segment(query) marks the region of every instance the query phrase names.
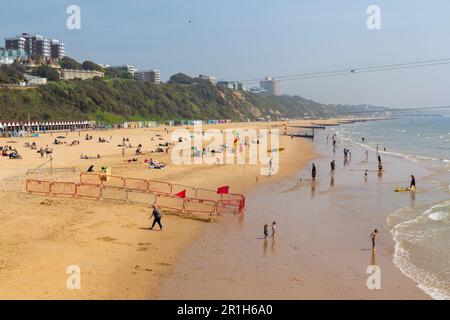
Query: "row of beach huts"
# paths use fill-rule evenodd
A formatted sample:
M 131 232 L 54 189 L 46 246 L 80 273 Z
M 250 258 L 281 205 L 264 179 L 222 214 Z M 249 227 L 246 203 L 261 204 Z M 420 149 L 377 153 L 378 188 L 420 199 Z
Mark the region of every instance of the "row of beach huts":
M 143 121 L 125 122 L 119 127 L 126 128 L 148 128 L 155 127 L 159 125 L 173 126 L 194 125 L 217 124 L 222 124 L 231 123 L 231 120 L 170 120 L 159 123 L 155 121 Z
M 230 123 L 232 120 L 171 120 L 162 122 L 150 121 L 130 121 L 114 126 L 106 126 L 95 121 L 40 121 L 36 122 L 6 121 L 0 121 L 0 131 L 4 133 L 35 132 L 58 131 L 65 131 L 84 130 L 102 128 L 124 128 L 128 129 L 137 128 L 148 128 L 157 127 L 158 125 L 175 126 L 189 125 L 210 124 L 215 124 Z

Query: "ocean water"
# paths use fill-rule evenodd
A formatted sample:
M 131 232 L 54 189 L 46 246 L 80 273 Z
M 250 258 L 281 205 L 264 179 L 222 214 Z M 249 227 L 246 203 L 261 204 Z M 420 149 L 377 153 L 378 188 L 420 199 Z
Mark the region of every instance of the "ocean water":
M 450 116 L 444 116 L 442 117 L 425 117 L 397 119 L 382 121 L 363 122 L 348 126 L 339 127 L 338 132 L 344 140 L 348 139 L 376 151 L 377 145 L 379 150 L 388 154 L 397 155 L 417 161 L 424 160 L 435 161 L 434 165 L 441 165 L 450 167 Z
M 430 169 L 433 174 L 426 179 L 431 186 L 424 191 L 427 200 L 405 208 L 400 208 L 389 216 L 387 222 L 390 227 L 395 243 L 394 263 L 405 274 L 417 282 L 420 288 L 435 299 L 450 299 L 450 128 L 450 116 L 428 117 L 409 118 L 359 123 L 338 127 L 334 130 L 343 141 L 350 141 L 370 150 L 379 150 L 383 153 L 405 158 L 418 163 Z

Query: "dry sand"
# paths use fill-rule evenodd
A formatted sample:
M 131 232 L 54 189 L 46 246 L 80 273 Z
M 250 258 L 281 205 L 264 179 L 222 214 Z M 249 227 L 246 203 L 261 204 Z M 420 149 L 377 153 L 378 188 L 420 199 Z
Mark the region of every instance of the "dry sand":
M 47 145 L 54 149 L 53 168 L 74 168 L 78 173 L 61 173 L 53 178 L 75 180 L 80 171 L 85 171 L 90 164 L 94 164 L 97 172 L 102 165 L 112 166 L 112 174 L 130 177 L 148 178 L 214 189 L 223 184 L 231 185 L 231 192 L 246 193 L 258 184 L 284 178 L 295 173 L 314 157 L 312 144 L 303 139 L 291 139 L 282 135 L 279 146 L 286 148 L 280 155 L 280 172 L 271 178 L 260 176 L 256 183 L 260 167 L 255 165 L 190 165 L 176 166 L 171 164 L 168 154 L 149 154 L 158 143 L 168 141 L 169 137 L 162 127 L 148 129 L 128 129 L 105 131 L 89 131 L 94 140 L 84 141 L 85 132 L 45 134 L 35 138 L 0 138 L 0 145 L 13 145 L 24 158 L 19 160 L 12 160 L 0 156 L 0 200 L 2 204 L 0 218 L 0 299 L 143 299 L 151 297 L 161 280 L 169 274 L 183 249 L 199 234 L 206 222 L 165 215 L 163 219 L 164 232 L 148 230 L 150 209 L 142 206 L 96 200 L 47 197 L 24 193 L 26 172 L 45 162 L 35 151 L 24 147 L 25 142 L 35 142 L 39 147 Z M 78 265 L 81 269 L 81 290 L 70 290 L 66 288 L 67 272 L 68 265 Z M 126 163 L 122 157 L 122 149 L 116 146 L 127 136 L 134 147 L 141 142 L 145 155 L 134 156 L 134 148 L 126 149 L 126 159 L 139 158 L 139 163 Z M 151 157 L 168 164 L 165 170 L 150 170 L 142 161 Z M 53 140 L 59 135 L 66 136 L 65 141 L 81 140 L 80 146 L 52 145 Z M 267 123 L 215 125 L 216 128 L 234 127 L 268 127 Z M 81 160 L 80 154 L 91 156 L 99 154 L 103 157 L 97 160 Z M 162 134 L 164 141 L 150 141 L 157 134 Z M 110 143 L 98 143 L 98 137 L 104 137 Z M 45 174 L 33 177 L 48 178 Z

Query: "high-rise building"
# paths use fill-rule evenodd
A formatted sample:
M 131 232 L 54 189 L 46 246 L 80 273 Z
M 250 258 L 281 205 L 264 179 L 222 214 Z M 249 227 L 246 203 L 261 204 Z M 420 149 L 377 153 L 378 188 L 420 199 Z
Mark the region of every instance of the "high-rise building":
M 265 79 L 261 81 L 260 82 L 260 87 L 266 90 L 268 94 L 272 95 L 276 95 L 276 96 L 280 95 L 280 88 L 279 81 L 275 80 L 271 77 L 265 77 Z
M 59 41 L 60 40 L 53 39 L 50 44 L 50 55 L 52 59 L 62 59 L 65 55 L 65 49 L 64 44 Z
M 27 33 L 22 33 L 21 35 L 11 38 L 5 38 L 5 50 L 22 50 L 26 52 L 28 56 L 35 58 L 45 58 L 49 59 L 51 58 L 56 59 L 64 57 L 64 45 L 55 39 L 51 41 L 47 38 L 41 35 L 31 35 Z
M 29 51 L 25 49 L 27 48 L 28 50 L 28 46 L 26 46 L 26 40 L 25 38 L 21 36 L 18 36 L 14 38 L 5 38 L 5 50 Z
M 31 37 L 29 52 L 29 55 L 33 57 L 41 57 L 50 58 L 50 43 L 49 39 L 43 36 L 39 35 L 35 35 Z
M 160 71 L 158 70 L 152 69 L 154 70 L 142 71 L 136 71 L 134 74 L 134 78 L 137 80 L 144 81 L 148 81 L 152 82 L 156 84 L 160 84 Z

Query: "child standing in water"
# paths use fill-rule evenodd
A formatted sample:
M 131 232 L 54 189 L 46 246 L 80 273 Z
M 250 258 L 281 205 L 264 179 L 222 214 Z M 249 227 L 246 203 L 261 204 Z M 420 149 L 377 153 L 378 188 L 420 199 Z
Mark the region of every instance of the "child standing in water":
M 276 236 L 275 235 L 276 229 L 276 223 L 277 222 L 273 221 L 272 226 L 272 237 Z
M 268 226 L 266 223 L 264 226 L 264 239 L 267 239 L 268 235 Z

